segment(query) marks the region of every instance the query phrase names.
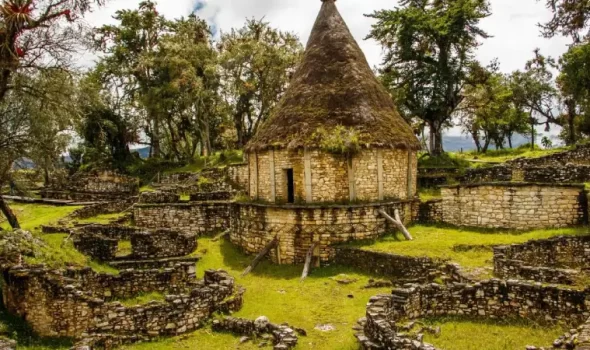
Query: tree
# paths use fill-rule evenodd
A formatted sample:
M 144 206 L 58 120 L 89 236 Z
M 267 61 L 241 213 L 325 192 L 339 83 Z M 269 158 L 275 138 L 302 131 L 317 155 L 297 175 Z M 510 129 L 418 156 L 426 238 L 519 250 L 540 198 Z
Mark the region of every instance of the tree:
M 386 53 L 380 72 L 386 85 L 398 99 L 397 101 L 414 116 L 424 121 L 430 129 L 430 153 L 437 155 L 443 153 L 442 132 L 449 124 L 454 113 L 463 100 L 463 89 L 468 82 L 470 70 L 475 63 L 474 52 L 479 45 L 478 40 L 487 38 L 488 34 L 478 27 L 480 21 L 491 14 L 488 0 L 401 0 L 399 9 L 377 11 L 368 16 L 377 20 L 368 37 L 380 42 Z
M 97 65 L 97 74 L 101 75 L 105 90 L 116 90 L 121 96 L 121 100 L 138 110 L 144 117 L 144 132 L 150 138 L 151 154 L 156 157 L 161 157 L 161 149 L 160 145 L 162 122 L 162 115 L 155 107 L 149 91 L 157 85 L 155 74 L 150 63 L 158 51 L 161 37 L 169 31 L 170 23 L 157 12 L 155 3 L 151 1 L 142 1 L 138 10 L 124 10 L 116 12 L 114 19 L 118 21 L 118 25 L 107 25 L 100 28 L 96 28 L 93 37 L 94 49 L 104 55 Z
M 553 18 L 548 23 L 540 25 L 543 35 L 548 38 L 551 38 L 558 34 L 572 37 L 574 42 L 578 43 L 582 41 L 582 36 L 588 37 L 589 32 L 584 32 L 590 20 L 590 0 L 546 0 L 546 7 L 551 10 L 553 14 Z
M 561 118 L 565 120 L 562 124 L 566 130 L 567 139 L 567 143 L 571 145 L 576 143 L 579 136 L 577 125 L 579 123 L 578 119 L 590 116 L 590 111 L 587 109 L 590 96 L 590 43 L 575 45 L 570 47 L 567 53 L 562 56 L 559 61 L 560 74 L 557 78 L 557 85 L 559 89 L 562 103 L 565 107 L 565 111 Z
M 222 91 L 230 107 L 237 134 L 237 147 L 243 147 L 256 131 L 259 125 L 267 119 L 285 91 L 292 75 L 302 55 L 303 49 L 296 35 L 271 28 L 267 22 L 250 19 L 241 29 L 233 29 L 228 33 L 222 33 L 219 45 Z
M 512 139 L 515 133 L 523 133 L 527 131 L 527 115 L 515 104 L 513 92 L 508 77 L 498 72 L 498 66 L 494 64 L 489 68 L 485 70 L 485 78 L 472 77 L 471 80 L 481 80 L 478 84 L 466 86 L 464 93 L 465 97 L 460 109 L 461 123 L 464 132 L 472 135 L 478 151 L 485 153 L 492 142 L 499 148 L 503 148 L 505 141 L 512 149 Z

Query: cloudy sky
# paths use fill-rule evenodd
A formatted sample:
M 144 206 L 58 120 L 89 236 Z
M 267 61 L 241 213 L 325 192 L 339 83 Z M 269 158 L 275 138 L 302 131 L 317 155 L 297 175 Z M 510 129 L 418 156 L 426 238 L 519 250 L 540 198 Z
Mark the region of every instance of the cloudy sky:
M 544 6 L 545 0 L 491 0 L 493 14 L 482 22 L 482 27 L 493 37 L 484 41 L 478 52 L 478 58 L 485 65 L 495 58 L 499 59 L 503 71 L 508 72 L 523 68 L 525 63 L 532 57 L 534 48 L 540 48 L 544 54 L 558 57 L 566 50 L 568 41 L 564 38 L 544 39 L 540 35 L 537 23 L 545 22 L 552 16 Z M 218 35 L 220 31 L 242 26 L 246 18 L 265 18 L 272 26 L 295 33 L 306 43 L 313 23 L 321 5 L 320 0 L 158 0 L 158 11 L 169 18 L 177 18 L 195 12 L 210 23 Z M 376 66 L 380 64 L 381 49 L 374 41 L 364 39 L 370 30 L 373 20 L 362 15 L 381 9 L 392 8 L 397 4 L 397 0 L 339 0 L 337 4 L 342 15 L 364 51 L 371 66 Z M 96 26 L 112 22 L 112 16 L 118 9 L 136 8 L 141 0 L 111 0 L 107 7 L 96 11 L 87 17 L 87 21 Z

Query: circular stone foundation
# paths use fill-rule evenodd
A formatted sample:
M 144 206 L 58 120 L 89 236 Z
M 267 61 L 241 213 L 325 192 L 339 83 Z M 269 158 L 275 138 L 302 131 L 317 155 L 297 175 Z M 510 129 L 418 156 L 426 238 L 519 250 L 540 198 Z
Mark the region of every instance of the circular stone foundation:
M 330 261 L 334 254 L 331 245 L 361 240 L 374 239 L 393 229 L 387 221 L 378 213 L 380 209 L 392 215 L 397 208 L 403 221 L 407 223 L 412 220 L 413 208 L 417 208 L 414 201 L 398 201 L 385 203 L 350 205 L 276 205 L 252 203 L 236 203 L 232 205 L 230 238 L 232 243 L 242 248 L 246 253 L 257 254 L 276 238 L 279 244 L 269 254 L 272 261 L 281 264 L 295 264 L 304 262 L 308 251 L 315 244 L 314 256 L 319 257 L 319 261 Z

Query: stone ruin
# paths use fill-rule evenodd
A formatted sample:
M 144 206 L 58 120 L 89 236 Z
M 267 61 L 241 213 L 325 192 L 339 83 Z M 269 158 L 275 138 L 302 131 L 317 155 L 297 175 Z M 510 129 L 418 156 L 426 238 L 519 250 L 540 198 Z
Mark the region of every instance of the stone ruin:
M 200 328 L 216 312 L 227 313 L 241 309 L 243 289 L 235 284 L 233 278 L 223 271 L 206 271 L 203 281 L 195 279 L 195 263 L 185 263 L 161 270 L 124 270 L 117 276 L 96 273 L 89 269 L 52 270 L 43 266 L 25 267 L 13 267 L 4 273 L 3 293 L 5 305 L 10 312 L 21 316 L 39 336 L 56 337 L 73 337 L 79 340 L 77 348 L 110 347 L 122 344 L 181 334 Z M 143 305 L 125 306 L 116 300 L 132 298 L 150 292 L 161 292 L 167 294 L 164 301 L 153 301 Z
M 64 182 L 44 189 L 40 192 L 41 198 L 48 199 L 82 202 L 93 202 L 116 201 L 139 195 L 139 179 L 130 177 L 109 171 L 97 171 L 88 173 L 78 173 L 68 179 Z
M 194 252 L 197 248 L 197 234 L 167 229 L 160 229 L 150 230 L 134 227 L 114 225 L 90 225 L 74 230 L 73 241 L 74 247 L 82 253 L 98 261 L 110 262 L 125 261 L 133 261 L 152 260 L 157 261 L 162 259 L 169 262 L 180 261 L 177 259 L 166 259 L 184 257 Z M 117 256 L 118 246 L 121 241 L 131 241 L 131 254 L 124 256 Z M 188 261 L 196 261 L 196 259 L 188 259 Z

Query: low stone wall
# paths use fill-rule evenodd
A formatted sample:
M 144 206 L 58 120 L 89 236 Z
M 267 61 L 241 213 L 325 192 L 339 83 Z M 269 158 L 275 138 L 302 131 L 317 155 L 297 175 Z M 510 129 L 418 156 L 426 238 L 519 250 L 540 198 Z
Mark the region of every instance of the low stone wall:
M 549 239 L 530 241 L 526 243 L 507 246 L 500 246 L 494 247 L 494 272 L 498 277 L 507 278 L 517 278 L 549 283 L 573 284 L 576 278 L 580 277 L 580 270 L 588 267 L 590 263 L 590 236 L 570 237 L 557 237 Z
M 139 199 L 139 203 L 144 204 L 153 204 L 172 203 L 176 203 L 180 202 L 180 195 L 176 193 L 167 192 L 159 191 L 153 192 L 142 192 Z
M 112 261 L 117 260 L 117 250 L 119 241 L 124 240 L 130 240 L 132 251 L 130 256 L 125 256 L 124 259 L 155 259 L 185 256 L 190 254 L 197 249 L 197 234 L 176 231 L 167 229 L 149 230 L 143 228 L 139 228 L 111 225 L 90 225 L 77 230 L 74 236 L 74 244 L 75 248 L 84 254 L 100 261 Z
M 443 221 L 443 199 L 435 199 L 419 203 L 416 220 L 421 223 L 437 223 Z
M 427 282 L 431 281 L 440 275 L 445 262 L 427 257 L 414 257 L 371 251 L 347 247 L 335 247 L 334 263 L 346 266 L 352 266 L 370 274 L 385 276 L 389 278 Z
M 138 197 L 132 197 L 117 201 L 101 203 L 84 207 L 75 211 L 69 215 L 69 218 L 76 219 L 86 219 L 101 215 L 114 214 L 123 212 L 128 209 L 129 209 L 138 201 Z
M 297 344 L 298 338 L 294 330 L 289 325 L 277 325 L 269 322 L 269 320 L 265 317 L 260 317 L 255 320 L 251 320 L 233 317 L 225 317 L 222 319 L 217 319 L 212 322 L 212 330 L 219 332 L 229 332 L 233 334 L 250 337 L 259 337 L 270 336 L 275 350 L 294 348 Z
M 225 201 L 217 202 L 199 202 L 177 203 L 155 204 L 136 204 L 133 208 L 135 224 L 140 227 L 153 228 L 165 227 L 186 232 L 204 234 L 211 234 L 229 229 L 230 213 L 230 203 Z
M 231 214 L 231 227 L 230 240 L 249 254 L 257 254 L 270 242 L 277 236 L 278 240 L 278 248 L 272 250 L 269 256 L 276 263 L 289 264 L 302 263 L 305 259 L 306 253 L 314 243 L 319 243 L 319 257 L 321 261 L 331 261 L 334 257 L 334 250 L 332 245 L 358 240 L 375 239 L 385 233 L 395 229 L 377 212 L 382 209 L 392 215 L 395 209 L 399 210 L 402 220 L 407 223 L 411 221 L 414 216 L 412 209 L 417 208 L 412 201 L 400 201 L 380 204 L 340 205 L 272 205 L 252 203 L 233 203 Z
M 180 294 L 167 296 L 165 302 L 152 302 L 142 306 L 126 307 L 117 302 L 107 302 L 103 299 L 90 296 L 57 272 L 49 271 L 42 268 L 15 268 L 5 273 L 3 287 L 4 302 L 9 311 L 25 319 L 36 333 L 42 336 L 54 337 L 58 336 L 73 337 L 90 336 L 94 334 L 112 334 L 126 336 L 133 335 L 151 337 L 181 334 L 192 331 L 200 326 L 215 312 L 237 311 L 241 306 L 243 290 L 235 286 L 233 278 L 223 271 L 206 271 L 204 279 L 192 284 Z M 136 285 L 150 285 L 148 281 L 136 281 Z M 168 284 L 177 283 L 177 280 L 168 280 Z
M 499 166 L 483 167 L 479 168 L 469 169 L 461 176 L 457 179 L 462 183 L 470 183 L 493 182 L 507 182 L 512 181 L 513 175 L 513 171 L 512 167 L 504 165 L 497 165 Z
M 188 233 L 165 229 L 149 231 L 134 234 L 131 236 L 132 258 L 138 259 L 153 259 L 173 257 L 179 257 L 189 255 L 197 249 L 197 235 Z
M 489 183 L 481 184 L 442 187 L 442 201 L 443 221 L 450 224 L 460 226 L 525 230 L 529 229 L 550 228 L 558 228 L 586 224 L 588 220 L 588 204 L 585 190 L 583 185 L 569 185 L 521 183 Z
M 42 198 L 85 201 L 99 201 L 124 199 L 131 196 L 136 196 L 139 192 L 139 179 L 130 177 L 109 171 L 99 171 L 88 173 L 79 173 L 70 178 L 65 182 L 43 190 L 40 193 Z
M 234 196 L 234 192 L 223 191 L 225 192 L 202 192 L 194 193 L 190 195 L 190 202 L 196 202 L 219 201 L 227 201 L 231 200 Z
M 363 332 L 356 336 L 367 350 L 372 342 L 377 348 L 396 349 L 434 349 L 433 345 L 417 342 L 401 330 L 401 322 L 408 319 L 415 319 L 427 316 L 459 315 L 468 317 L 495 318 L 517 317 L 530 319 L 541 323 L 562 322 L 570 326 L 575 326 L 584 322 L 589 317 L 590 291 L 580 291 L 550 287 L 513 281 L 504 281 L 494 279 L 474 284 L 454 284 L 450 286 L 442 286 L 433 284 L 394 289 L 391 295 L 382 295 L 371 298 L 367 309 Z
M 590 182 L 590 165 L 582 165 L 568 164 L 564 166 L 531 167 L 527 167 L 523 169 L 524 177 L 524 181 L 531 182 L 554 183 L 583 183 Z

